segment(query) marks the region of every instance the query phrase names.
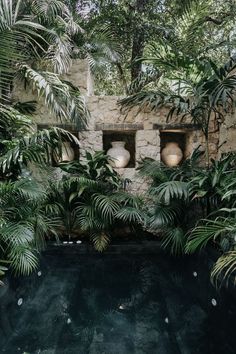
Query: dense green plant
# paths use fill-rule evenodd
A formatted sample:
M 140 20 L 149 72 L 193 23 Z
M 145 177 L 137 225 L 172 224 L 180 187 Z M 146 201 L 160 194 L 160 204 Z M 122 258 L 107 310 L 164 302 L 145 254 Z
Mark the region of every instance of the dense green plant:
M 61 169 L 69 173 L 79 175 L 89 179 L 101 182 L 109 182 L 114 184 L 114 186 L 119 187 L 119 184 L 121 181 L 117 173 L 111 166 L 109 163 L 110 157 L 103 152 L 104 151 L 99 151 L 92 154 L 86 150 L 85 155 L 85 160 L 81 159 L 80 161 L 74 161 L 65 164 L 61 163 L 60 165 Z
M 211 160 L 212 164 L 207 168 L 198 165 L 197 162 L 200 156 L 200 151 L 195 151 L 191 158 L 185 161 L 182 165 L 175 168 L 170 168 L 156 161 L 149 159 L 145 159 L 140 166 L 140 173 L 145 176 L 151 179 L 151 184 L 147 197 L 149 201 L 146 224 L 147 229 L 155 233 L 161 233 L 164 235 L 163 239 L 163 246 L 171 250 L 172 253 L 184 253 L 188 236 L 189 231 L 199 219 L 208 217 L 212 211 L 232 206 L 229 199 L 230 195 L 228 187 L 234 188 L 233 181 L 235 181 L 235 158 L 232 154 L 227 156 L 218 161 Z
M 44 247 L 44 236 L 50 233 L 55 233 L 54 229 L 57 224 L 57 220 L 44 214 L 43 205 L 46 197 L 45 192 L 42 187 L 31 179 L 27 178 L 23 178 L 15 182 L 1 182 L 0 185 L 0 236 L 0 258 L 8 262 L 10 268 L 16 273 L 27 275 L 38 266 L 38 257 L 39 251 Z M 7 269 L 1 267 L 4 272 Z
M 206 219 L 200 220 L 196 226 L 191 232 L 186 245 L 186 253 L 192 253 L 201 250 L 211 244 L 221 253 L 221 255 L 213 267 L 211 275 L 213 281 L 218 284 L 228 282 L 229 278 L 235 282 L 236 263 L 235 250 L 235 233 L 236 229 L 235 198 L 236 175 L 235 174 L 235 156 L 230 156 L 225 158 L 225 165 L 220 167 L 225 167 L 228 163 L 228 169 L 220 168 L 217 175 L 215 171 L 214 178 L 213 177 L 215 192 L 213 195 L 215 201 L 216 197 L 217 192 L 217 206 L 214 201 L 215 209 L 212 208 L 212 213 L 208 215 Z M 229 167 L 229 162 L 233 163 L 233 167 L 231 164 L 231 170 Z
M 210 219 L 201 220 L 190 234 L 186 246 L 186 253 L 193 253 L 203 249 L 210 244 L 213 244 L 216 249 L 222 254 L 217 260 L 212 270 L 211 275 L 212 280 L 217 284 L 226 282 L 231 278 L 235 284 L 236 263 L 235 250 L 235 234 L 236 226 L 235 209 L 220 209 L 218 212 L 219 216 Z
M 63 226 L 63 230 L 69 237 L 73 235 L 84 234 L 89 236 L 94 244 L 95 248 L 99 251 L 103 251 L 109 243 L 113 233 L 116 228 L 128 225 L 131 227 L 137 227 L 143 222 L 143 218 L 141 210 L 142 203 L 142 199 L 137 196 L 130 195 L 122 190 L 122 182 L 117 173 L 109 164 L 109 157 L 102 152 L 97 152 L 93 155 L 87 152 L 86 155 L 87 159 L 83 161 L 77 161 L 66 164 L 61 164 L 62 169 L 70 173 L 70 176 L 65 176 L 61 181 L 51 184 L 48 197 L 48 205 L 52 205 L 55 211 L 55 205 L 58 209 L 57 216 L 61 219 Z
M 0 167 L 1 179 L 15 179 L 20 174 L 23 167 L 30 166 L 30 163 L 34 163 L 44 165 L 51 163 L 52 155 L 53 150 L 59 157 L 61 154 L 61 147 L 64 140 L 70 141 L 75 145 L 79 145 L 79 141 L 74 135 L 63 129 L 54 127 L 49 129 L 44 129 L 40 131 L 35 131 L 34 126 L 30 118 L 22 114 L 16 113 L 12 107 L 5 107 L 0 114 L 1 129 L 0 134 L 1 138 L 0 143 L 1 148 L 0 157 Z
M 83 124 L 87 113 L 85 105 L 78 89 L 71 84 L 63 80 L 58 76 L 68 71 L 71 64 L 71 58 L 73 47 L 73 36 L 81 29 L 74 21 L 69 9 L 62 1 L 54 0 L 36 0 L 32 1 L 8 0 L 0 0 L 0 149 L 0 176 L 2 181 L 0 185 L 1 194 L 0 203 L 1 212 L 0 241 L 2 258 L 9 261 L 9 265 L 14 271 L 27 274 L 36 267 L 38 252 L 41 246 L 39 241 L 51 228 L 54 218 L 52 214 L 48 220 L 44 207 L 45 193 L 31 181 L 26 179 L 21 180 L 21 174 L 30 175 L 29 167 L 32 162 L 45 166 L 51 162 L 51 153 L 55 149 L 60 156 L 61 152 L 61 144 L 64 140 L 68 140 L 78 145 L 78 140 L 71 134 L 62 129 L 54 128 L 36 132 L 31 120 L 33 114 L 37 107 L 36 102 L 14 102 L 13 86 L 18 84 L 18 88 L 30 90 L 40 98 L 54 115 L 61 121 L 70 120 L 79 127 Z M 5 271 L 4 263 L 0 271 Z
M 159 162 L 149 159 L 144 159 L 139 167 L 141 175 L 148 178 L 151 182 L 150 188 L 147 193 L 147 215 L 145 227 L 151 232 L 154 233 L 164 234 L 163 241 L 163 246 L 170 249 L 172 253 L 178 253 L 183 252 L 185 240 L 186 224 L 187 217 L 186 212 L 188 205 L 189 197 L 188 184 L 183 177 L 179 178 L 179 169 L 170 168 Z

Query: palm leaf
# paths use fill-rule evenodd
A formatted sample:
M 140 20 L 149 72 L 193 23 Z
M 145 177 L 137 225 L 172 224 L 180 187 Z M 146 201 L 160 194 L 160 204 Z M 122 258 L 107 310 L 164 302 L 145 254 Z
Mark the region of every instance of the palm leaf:
M 146 227 L 152 231 L 155 232 L 159 231 L 166 227 L 173 226 L 176 222 L 177 221 L 181 219 L 181 216 L 183 212 L 183 210 L 180 205 L 172 203 L 170 205 L 162 204 L 158 203 L 150 210 L 148 210 L 148 214 L 149 216 L 147 219 L 147 223 Z
M 126 206 L 122 208 L 115 214 L 115 217 L 127 223 L 139 224 L 143 224 L 144 217 L 142 211 L 138 210 L 134 207 L 128 206 Z
M 91 239 L 94 245 L 94 248 L 99 252 L 100 252 L 104 251 L 107 247 L 110 241 L 110 237 L 104 232 L 100 232 L 102 233 L 91 234 Z
M 93 197 L 93 202 L 94 206 L 101 214 L 104 219 L 111 223 L 113 219 L 116 212 L 118 211 L 119 207 L 118 203 L 114 200 L 113 196 L 109 196 L 100 194 L 95 194 Z
M 175 199 L 179 199 L 188 200 L 189 194 L 189 192 L 188 183 L 183 181 L 169 181 L 161 184 L 157 187 L 152 187 L 150 191 L 151 195 L 158 196 L 161 202 L 162 201 L 167 204 L 169 204 L 171 200 Z
M 16 274 L 29 275 L 32 271 L 36 269 L 38 265 L 38 258 L 36 253 L 34 249 L 30 249 L 29 245 L 18 245 L 17 248 L 12 248 L 9 254 L 8 259 L 9 259 L 11 263 L 11 267 Z
M 184 252 L 186 241 L 186 237 L 184 232 L 182 228 L 178 227 L 168 230 L 165 234 L 164 234 L 162 242 L 162 246 L 165 250 L 166 249 L 170 250 L 171 253 L 175 255 L 181 254 L 185 253 Z
M 236 251 L 231 251 L 223 255 L 218 259 L 213 268 L 211 273 L 211 277 L 213 281 L 213 282 L 218 283 L 219 279 L 221 281 L 221 285 L 224 282 L 228 283 L 232 278 L 234 285 L 236 282 Z
M 234 219 L 226 218 L 218 218 L 215 220 L 205 220 L 205 223 L 194 228 L 188 240 L 186 247 L 186 253 L 192 253 L 205 247 L 210 241 L 215 240 L 221 237 L 226 233 L 231 234 L 235 229 L 236 225 Z

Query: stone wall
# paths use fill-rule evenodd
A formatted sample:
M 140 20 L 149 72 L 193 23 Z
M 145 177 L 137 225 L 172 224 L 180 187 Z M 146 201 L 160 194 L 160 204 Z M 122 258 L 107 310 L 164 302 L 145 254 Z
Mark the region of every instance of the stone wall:
M 224 153 L 231 152 L 236 152 L 236 112 L 234 112 L 234 113 L 230 115 L 226 115 L 225 118 L 220 127 L 219 142 L 219 155 L 226 154 Z
M 191 155 L 192 151 L 200 145 L 204 148 L 205 143 L 203 134 L 200 127 L 194 126 L 188 117 L 183 122 L 177 117 L 173 117 L 167 125 L 167 116 L 169 111 L 169 107 L 162 108 L 155 112 L 148 109 L 141 111 L 137 108 L 126 111 L 122 111 L 118 103 L 121 97 L 115 96 L 93 96 L 93 82 L 89 70 L 87 62 L 75 60 L 69 74 L 64 75 L 65 79 L 70 81 L 76 86 L 80 88 L 85 97 L 86 102 L 91 115 L 88 121 L 87 130 L 79 133 L 79 138 L 81 142 L 81 155 L 83 158 L 85 150 L 94 151 L 103 150 L 103 132 L 122 132 L 129 131 L 135 133 L 136 168 L 139 160 L 145 157 L 150 157 L 160 161 L 160 131 L 181 131 L 185 133 L 186 147 L 184 152 L 185 158 Z M 232 116 L 227 116 L 220 129 L 212 123 L 210 129 L 211 133 L 210 135 L 209 146 L 211 157 L 216 157 L 227 151 L 236 151 L 236 113 Z M 38 100 L 38 105 L 35 117 L 35 124 L 59 125 L 57 118 L 46 108 L 43 100 Z M 118 170 L 123 177 L 136 181 L 133 188 L 143 190 L 143 182 L 137 177 L 135 168 L 126 168 Z M 26 91 L 17 83 L 14 90 L 14 99 L 21 101 L 33 100 L 37 98 L 30 90 Z

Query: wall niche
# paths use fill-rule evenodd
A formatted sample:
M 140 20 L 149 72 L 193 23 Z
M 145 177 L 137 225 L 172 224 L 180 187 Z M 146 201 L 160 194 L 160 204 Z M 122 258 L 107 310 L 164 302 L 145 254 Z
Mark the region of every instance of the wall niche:
M 136 155 L 135 146 L 135 136 L 136 132 L 134 131 L 103 131 L 103 149 L 105 153 L 112 147 L 111 142 L 120 141 L 124 141 L 125 143 L 125 147 L 130 153 L 130 159 L 129 164 L 124 168 L 135 168 L 135 153 Z
M 76 131 L 74 126 L 67 124 L 47 125 L 49 124 L 37 124 L 37 130 L 39 131 L 45 129 L 50 129 L 50 127 L 54 127 L 53 126 L 61 128 L 69 132 L 75 136 L 77 139 L 78 137 L 78 132 Z M 74 160 L 79 160 L 80 155 L 80 151 L 79 146 L 68 140 L 66 138 L 62 138 L 62 141 L 68 144 L 68 149 L 72 148 L 74 153 L 73 161 Z M 51 160 L 53 168 L 54 167 L 58 166 L 58 163 L 57 158 L 54 152 L 52 150 L 51 156 Z

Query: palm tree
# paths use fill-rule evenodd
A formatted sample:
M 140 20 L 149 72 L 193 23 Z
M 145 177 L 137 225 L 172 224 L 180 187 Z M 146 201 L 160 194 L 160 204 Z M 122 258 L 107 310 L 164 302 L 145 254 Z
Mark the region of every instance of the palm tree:
M 79 29 L 68 9 L 63 2 L 56 0 L 37 0 L 31 1 L 11 0 L 0 0 L 0 110 L 1 132 L 1 155 L 0 160 L 1 172 L 6 175 L 10 170 L 19 169 L 19 160 L 24 162 L 28 159 L 35 162 L 42 162 L 49 159 L 49 150 L 57 143 L 67 136 L 69 140 L 78 143 L 76 138 L 62 130 L 56 129 L 50 132 L 45 131 L 37 133 L 33 131 L 29 116 L 35 109 L 35 102 L 13 102 L 11 94 L 15 80 L 23 80 L 24 84 L 30 86 L 39 97 L 45 99 L 45 103 L 58 119 L 63 121 L 68 120 L 74 122 L 79 128 L 84 122 L 87 111 L 78 89 L 72 85 L 60 79 L 59 75 L 67 71 L 71 65 L 72 43 L 72 37 Z
M 70 68 L 73 45 L 72 37 L 79 29 L 67 8 L 62 1 L 54 0 L 35 0 L 31 1 L 11 0 L 0 0 L 0 131 L 1 147 L 0 162 L 1 178 L 8 181 L 0 182 L 0 208 L 1 212 L 0 239 L 1 258 L 16 272 L 27 274 L 37 266 L 38 258 L 38 251 L 42 248 L 44 235 L 52 232 L 56 221 L 52 215 L 48 218 L 43 207 L 46 192 L 29 178 L 24 179 L 20 177 L 22 167 L 33 161 L 44 165 L 50 161 L 52 149 L 58 149 L 60 154 L 60 145 L 64 138 L 78 145 L 78 139 L 62 129 L 57 128 L 35 132 L 30 115 L 35 109 L 35 102 L 12 102 L 12 91 L 15 80 L 22 80 L 25 85 L 33 89 L 55 115 L 62 121 L 69 120 L 80 126 L 83 122 L 87 111 L 78 89 L 58 77 Z M 2 264 L 0 271 L 4 272 L 7 268 Z
M 50 1 L 46 0 L 23 1 L 19 0 L 0 0 L 0 96 L 2 105 L 11 104 L 11 93 L 14 79 L 24 80 L 25 84 L 32 88 L 40 97 L 44 98 L 45 103 L 56 116 L 62 120 L 72 120 L 76 123 L 81 122 L 86 113 L 86 109 L 83 101 L 77 89 L 60 79 L 59 75 L 65 72 L 69 69 L 71 62 L 71 57 L 73 45 L 71 36 L 79 30 L 75 23 L 68 9 L 61 1 L 55 0 Z
M 221 284 L 228 283 L 231 279 L 235 285 L 236 283 L 236 258 L 235 245 L 236 241 L 235 236 L 236 225 L 235 192 L 236 181 L 235 170 L 227 171 L 225 170 L 222 176 L 222 168 L 220 168 L 218 173 L 214 173 L 212 181 L 214 181 L 216 189 L 218 192 L 218 204 L 220 199 L 221 204 L 217 206 L 216 211 L 208 216 L 206 219 L 200 220 L 190 233 L 187 241 L 186 248 L 186 253 L 193 253 L 201 250 L 205 248 L 210 244 L 213 244 L 215 248 L 219 251 L 221 255 L 217 260 L 212 270 L 211 275 L 212 280 L 217 284 Z

